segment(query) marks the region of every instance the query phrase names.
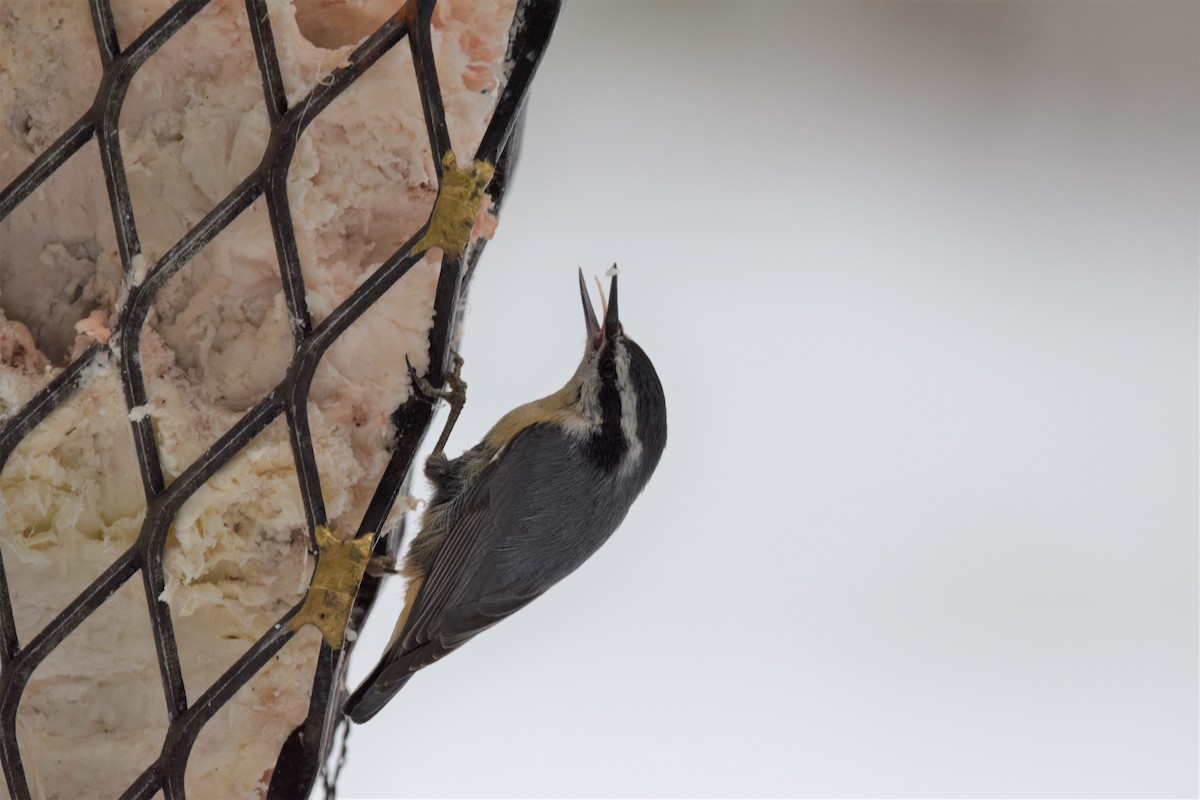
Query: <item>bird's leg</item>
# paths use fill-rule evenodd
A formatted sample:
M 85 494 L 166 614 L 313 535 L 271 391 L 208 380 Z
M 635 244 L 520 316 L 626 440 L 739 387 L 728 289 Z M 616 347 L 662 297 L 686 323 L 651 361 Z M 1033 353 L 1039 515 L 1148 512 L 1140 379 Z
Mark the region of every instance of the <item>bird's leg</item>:
M 461 378 L 461 372 L 464 362 L 460 355 L 452 349 L 451 353 L 453 365 L 445 380 L 449 388 L 440 388 L 433 386 L 424 376 L 418 376 L 411 364 L 406 361 L 414 390 L 429 399 L 438 398 L 448 401 L 450 407 L 450 412 L 445 426 L 430 457 L 441 456 L 449 436 L 457 421 L 465 404 L 467 383 Z

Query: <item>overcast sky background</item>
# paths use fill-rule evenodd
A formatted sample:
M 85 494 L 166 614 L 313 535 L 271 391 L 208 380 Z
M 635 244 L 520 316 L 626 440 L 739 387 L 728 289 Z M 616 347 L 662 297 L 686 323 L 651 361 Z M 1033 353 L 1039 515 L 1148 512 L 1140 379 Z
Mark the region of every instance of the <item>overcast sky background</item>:
M 1194 3 L 571 3 L 566 6 L 535 86 L 518 176 L 473 288 L 463 347 L 471 397 L 448 450 L 468 448 L 509 408 L 560 387 L 583 352 L 575 267 L 599 274 L 620 261 L 622 320 L 655 361 L 667 391 L 671 436 L 659 471 L 621 529 L 595 558 L 542 599 L 415 679 L 373 722 L 354 731 L 339 796 L 1195 796 L 1198 788 L 1198 264 L 1200 260 L 1200 6 Z M 402 590 L 397 581 L 356 651 L 351 686 L 365 674 L 390 632 Z

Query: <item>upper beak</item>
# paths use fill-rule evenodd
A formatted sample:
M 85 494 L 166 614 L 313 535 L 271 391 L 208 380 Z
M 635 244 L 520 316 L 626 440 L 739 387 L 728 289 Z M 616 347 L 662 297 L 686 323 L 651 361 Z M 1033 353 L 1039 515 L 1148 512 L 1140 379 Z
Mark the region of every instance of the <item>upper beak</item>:
M 618 313 L 618 309 L 617 276 L 614 263 L 614 269 L 611 281 L 605 316 L 604 327 L 605 335 L 611 338 L 617 334 L 621 328 Z
M 611 280 L 609 296 L 605 308 L 604 324 L 602 329 L 591 305 L 585 280 L 581 267 L 578 272 L 581 296 L 587 330 L 588 340 L 594 348 L 599 348 L 606 337 L 611 337 L 617 334 L 620 329 L 617 302 L 617 276 L 614 272 Z

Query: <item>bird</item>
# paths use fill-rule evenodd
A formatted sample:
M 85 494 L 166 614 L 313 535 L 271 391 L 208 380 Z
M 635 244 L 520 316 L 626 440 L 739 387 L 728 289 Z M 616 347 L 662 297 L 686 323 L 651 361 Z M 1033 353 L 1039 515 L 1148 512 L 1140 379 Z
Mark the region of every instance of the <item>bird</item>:
M 581 270 L 579 280 L 587 338 L 581 363 L 566 384 L 556 392 L 507 412 L 475 446 L 452 460 L 442 450 L 465 396 L 461 379 L 446 379 L 452 389 L 436 389 L 409 367 L 415 388 L 428 398 L 442 396 L 452 400 L 451 418 L 424 470 L 434 490 L 400 572 L 408 578 L 404 607 L 389 643 L 378 664 L 347 700 L 342 711 L 357 724 L 371 719 L 418 672 L 536 599 L 580 566 L 610 538 L 656 469 L 668 438 L 663 386 L 652 362 L 641 347 L 626 335 L 618 314 L 617 272 L 614 265 L 606 304 L 601 292 L 603 322 L 597 320 Z M 456 356 L 455 373 L 463 363 Z

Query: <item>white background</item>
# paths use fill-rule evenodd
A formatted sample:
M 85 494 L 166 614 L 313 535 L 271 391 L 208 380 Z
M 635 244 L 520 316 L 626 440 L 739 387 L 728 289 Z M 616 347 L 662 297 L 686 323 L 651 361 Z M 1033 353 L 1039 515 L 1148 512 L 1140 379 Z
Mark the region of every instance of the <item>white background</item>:
M 353 732 L 340 796 L 841 796 L 1196 795 L 1197 785 L 1198 192 L 1200 124 L 1200 7 L 1193 3 L 722 4 L 568 3 L 535 86 L 519 173 L 473 289 L 464 342 L 471 399 L 448 450 L 468 448 L 508 408 L 558 388 L 574 369 L 584 340 L 574 272 L 622 264 L 621 316 L 659 368 L 670 405 L 670 440 L 658 473 L 622 528 L 596 557 L 545 597 L 413 680 L 377 719 Z M 397 581 L 356 653 L 352 686 L 384 646 L 402 591 Z

